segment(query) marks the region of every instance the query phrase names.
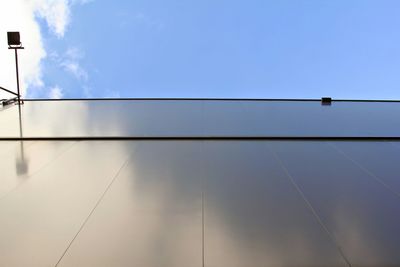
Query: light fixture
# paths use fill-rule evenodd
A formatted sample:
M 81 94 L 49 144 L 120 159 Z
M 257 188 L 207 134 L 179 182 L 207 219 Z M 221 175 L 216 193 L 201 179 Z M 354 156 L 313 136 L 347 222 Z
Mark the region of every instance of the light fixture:
M 18 32 L 7 32 L 8 42 L 9 48 L 12 48 L 14 46 L 21 46 L 22 44 L 20 40 L 20 33 Z
M 20 49 L 24 49 L 24 47 L 22 47 L 22 44 L 20 38 L 20 33 L 18 32 L 7 32 L 8 41 L 9 49 L 14 49 L 15 53 L 16 70 L 17 86 L 17 93 L 18 103 L 20 106 L 21 102 L 20 96 L 19 76 L 18 59 L 18 52 L 16 52 Z

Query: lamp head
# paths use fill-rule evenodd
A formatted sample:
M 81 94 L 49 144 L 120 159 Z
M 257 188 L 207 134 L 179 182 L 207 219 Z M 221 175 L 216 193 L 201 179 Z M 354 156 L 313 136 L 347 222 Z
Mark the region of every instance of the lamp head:
M 20 33 L 18 32 L 7 32 L 8 41 L 8 45 L 11 46 L 21 46 L 20 35 Z

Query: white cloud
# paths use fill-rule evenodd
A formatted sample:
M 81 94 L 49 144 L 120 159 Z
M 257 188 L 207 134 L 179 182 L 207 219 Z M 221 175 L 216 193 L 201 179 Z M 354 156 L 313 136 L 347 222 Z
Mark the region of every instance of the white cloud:
M 72 47 L 68 48 L 65 54 L 67 58 L 71 59 L 72 60 L 79 60 L 83 58 L 84 56 L 84 52 L 78 48 L 76 47 Z
M 45 20 L 51 32 L 59 38 L 63 37 L 70 21 L 71 6 L 74 4 L 83 4 L 89 2 L 88 0 L 0 0 L 0 85 L 11 90 L 16 90 L 15 64 L 13 52 L 7 49 L 6 34 L 7 31 L 20 31 L 23 44 L 26 49 L 19 52 L 20 66 L 20 77 L 22 94 L 26 95 L 27 91 L 36 88 L 44 87 L 42 76 L 41 62 L 46 58 L 40 26 L 38 20 L 40 18 Z M 78 66 L 69 66 L 70 69 L 83 77 L 85 76 Z M 6 95 L 0 92 L 0 97 Z
M 71 74 L 79 81 L 84 82 L 88 80 L 88 74 L 86 70 L 81 66 L 80 61 L 80 60 L 84 58 L 84 54 L 83 51 L 75 47 L 74 47 L 67 49 L 66 52 L 61 55 L 55 51 L 50 54 L 50 58 L 60 67 L 65 71 Z
M 32 9 L 37 16 L 42 18 L 46 20 L 48 26 L 54 34 L 55 33 L 61 39 L 64 35 L 65 31 L 70 21 L 70 6 L 74 4 L 85 4 L 92 1 L 90 0 L 25 0 L 25 2 L 29 3 Z
M 66 71 L 71 73 L 75 78 L 79 80 L 86 81 L 88 80 L 88 73 L 82 68 L 78 62 L 70 61 L 65 61 L 61 63 L 61 65 Z
M 60 55 L 59 53 L 55 52 L 50 53 L 50 59 L 56 63 L 59 67 L 73 76 L 80 84 L 83 90 L 83 95 L 86 97 L 90 97 L 90 90 L 88 86 L 88 82 L 89 78 L 88 72 L 83 68 L 80 62 L 84 57 L 84 52 L 80 49 L 76 47 L 69 47 L 65 52 Z
M 46 20 L 48 26 L 54 34 L 55 33 L 59 38 L 63 37 L 67 26 L 69 22 L 70 16 L 69 2 L 66 0 L 29 0 L 27 1 L 36 15 Z
M 63 96 L 63 90 L 58 86 L 56 86 L 52 88 L 51 87 L 48 97 L 52 99 L 61 99 Z

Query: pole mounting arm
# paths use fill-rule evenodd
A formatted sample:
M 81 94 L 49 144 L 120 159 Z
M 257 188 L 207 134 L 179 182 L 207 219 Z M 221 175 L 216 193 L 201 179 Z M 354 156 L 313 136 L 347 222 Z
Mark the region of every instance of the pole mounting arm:
M 15 49 L 13 50 L 26 49 L 24 47 L 20 46 L 9 46 L 8 49 L 10 50 Z
M 20 97 L 20 95 L 7 89 L 0 86 L 0 89 L 14 95 L 18 97 L 19 95 Z

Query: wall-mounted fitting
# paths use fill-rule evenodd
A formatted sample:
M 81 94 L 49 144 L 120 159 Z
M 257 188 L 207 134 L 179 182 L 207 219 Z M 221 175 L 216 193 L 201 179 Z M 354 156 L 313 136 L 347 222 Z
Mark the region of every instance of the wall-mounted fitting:
M 322 97 L 321 100 L 321 104 L 324 105 L 330 106 L 332 103 L 332 98 L 330 97 Z

